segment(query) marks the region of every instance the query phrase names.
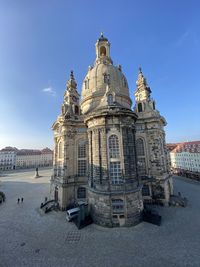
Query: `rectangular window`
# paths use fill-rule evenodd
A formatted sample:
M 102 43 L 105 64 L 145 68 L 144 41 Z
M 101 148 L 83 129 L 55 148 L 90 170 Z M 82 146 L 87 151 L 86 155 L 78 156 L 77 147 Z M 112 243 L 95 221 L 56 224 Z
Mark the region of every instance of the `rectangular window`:
M 113 184 L 119 184 L 123 182 L 122 179 L 121 169 L 120 162 L 110 162 L 110 175 L 112 183 Z
M 124 212 L 124 207 L 123 200 L 119 199 L 112 199 L 112 203 L 113 213 L 120 213 Z
M 86 160 L 81 160 L 83 159 L 79 160 L 78 161 L 78 176 L 85 176 L 86 174 Z
M 77 198 L 80 199 L 85 199 L 86 197 L 86 188 L 82 187 L 79 187 L 77 191 Z
M 85 158 L 86 156 L 86 146 L 85 142 L 82 143 L 81 141 L 78 146 L 78 158 Z
M 149 196 L 150 194 L 149 186 L 147 185 L 143 185 L 142 190 L 142 195 L 145 196 Z

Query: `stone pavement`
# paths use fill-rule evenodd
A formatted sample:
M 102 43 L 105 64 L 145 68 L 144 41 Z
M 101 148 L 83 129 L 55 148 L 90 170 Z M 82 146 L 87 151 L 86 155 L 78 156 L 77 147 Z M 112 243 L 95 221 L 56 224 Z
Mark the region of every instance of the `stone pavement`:
M 12 173 L 0 178 L 2 182 L 0 189 L 6 193 L 6 202 L 0 205 L 0 267 L 37 266 L 37 267 L 66 266 L 89 266 L 142 267 L 172 266 L 183 267 L 200 267 L 200 183 L 195 183 L 179 178 L 174 179 L 175 192 L 179 191 L 190 200 L 187 208 L 173 207 L 158 208 L 163 217 L 163 222 L 160 227 L 146 223 L 142 223 L 134 227 L 128 228 L 112 228 L 114 229 L 103 228 L 93 224 L 81 230 L 77 230 L 74 224 L 70 223 L 65 220 L 65 212 L 52 212 L 44 215 L 39 208 L 41 202 L 44 201 L 44 197 L 49 195 L 49 185 L 50 170 L 43 170 L 38 172 L 44 177 L 33 179 L 34 171 Z M 17 204 L 17 197 L 24 197 L 24 203 Z

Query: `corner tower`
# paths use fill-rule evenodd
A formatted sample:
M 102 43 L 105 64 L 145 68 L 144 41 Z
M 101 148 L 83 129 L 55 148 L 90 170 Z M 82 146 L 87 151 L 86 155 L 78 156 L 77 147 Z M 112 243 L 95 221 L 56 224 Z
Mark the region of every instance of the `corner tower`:
M 87 171 L 88 167 L 87 164 L 88 150 L 87 133 L 85 125 L 83 121 L 83 117 L 80 112 L 79 99 L 79 95 L 77 91 L 77 85 L 72 71 L 71 71 L 69 80 L 67 82 L 66 89 L 64 93 L 64 99 L 61 108 L 61 114 L 57 118 L 52 127 L 54 134 L 54 150 L 53 173 L 51 179 L 51 196 L 59 205 L 60 209 L 64 210 L 78 202 L 79 200 L 85 200 L 87 196 L 86 190 L 87 178 Z
M 139 68 L 138 78 L 136 82 L 137 87 L 135 92 L 135 96 L 136 104 L 134 110 L 138 117 L 136 124 L 136 145 L 137 151 L 138 173 L 141 180 L 143 184 L 143 195 L 146 200 L 150 199 L 154 199 L 168 205 L 169 198 L 173 191 L 173 187 L 168 158 L 166 145 L 165 138 L 165 134 L 164 127 L 167 123 L 163 116 L 161 116 L 159 112 L 156 108 L 155 101 L 151 97 L 151 90 L 142 72 L 141 68 Z
M 90 67 L 83 83 L 81 108 L 84 116 L 84 121 L 87 127 L 88 136 L 89 166 L 88 191 L 88 199 L 89 205 L 94 222 L 103 226 L 129 226 L 137 224 L 141 219 L 143 205 L 140 182 L 138 178 L 135 139 L 135 124 L 137 117 L 135 113 L 131 110 L 131 101 L 129 95 L 128 85 L 125 77 L 123 74 L 120 66 L 113 66 L 110 54 L 110 44 L 105 36 L 101 35 L 96 44 L 96 58 L 94 67 Z

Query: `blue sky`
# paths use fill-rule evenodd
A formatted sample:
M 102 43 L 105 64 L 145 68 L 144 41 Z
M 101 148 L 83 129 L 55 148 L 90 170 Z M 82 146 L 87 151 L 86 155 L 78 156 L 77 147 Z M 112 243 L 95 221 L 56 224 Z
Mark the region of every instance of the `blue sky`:
M 71 69 L 73 69 L 80 93 L 82 81 L 87 71 L 88 66 L 93 64 L 95 57 L 95 43 L 102 30 L 111 43 L 111 56 L 115 64 L 121 64 L 123 72 L 127 78 L 132 99 L 136 87 L 135 83 L 140 65 L 152 91 L 152 96 L 156 101 L 157 107 L 168 122 L 166 129 L 166 142 L 176 142 L 190 140 L 200 140 L 200 28 L 200 2 L 192 0 L 171 0 L 167 1 L 159 0 L 128 1 L 102 0 L 78 0 L 18 1 L 0 0 L 0 148 L 10 145 L 22 148 L 40 148 L 48 146 L 53 148 L 53 134 L 50 128 L 59 113 L 67 80 Z

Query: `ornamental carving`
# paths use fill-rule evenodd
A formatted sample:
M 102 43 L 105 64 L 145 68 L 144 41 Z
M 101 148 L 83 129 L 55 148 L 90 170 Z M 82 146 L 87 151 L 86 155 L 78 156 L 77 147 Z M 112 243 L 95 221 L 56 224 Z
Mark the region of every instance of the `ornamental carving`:
M 72 137 L 73 139 L 76 134 L 78 132 L 74 129 L 73 128 L 69 129 L 66 133 L 66 135 L 67 137 L 72 139 Z

